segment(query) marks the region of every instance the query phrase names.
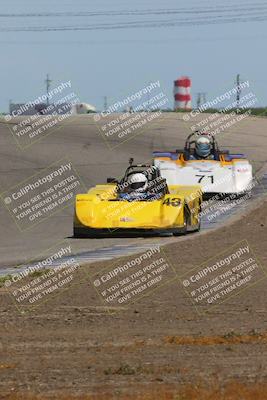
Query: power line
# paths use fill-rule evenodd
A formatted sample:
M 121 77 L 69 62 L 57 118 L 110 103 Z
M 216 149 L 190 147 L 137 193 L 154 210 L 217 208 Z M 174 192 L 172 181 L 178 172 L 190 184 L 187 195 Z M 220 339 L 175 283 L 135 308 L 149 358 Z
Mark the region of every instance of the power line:
M 144 9 L 122 10 L 116 11 L 112 10 L 102 11 L 90 11 L 52 12 L 12 13 L 0 13 L 1 20 L 8 22 L 7 26 L 1 26 L 0 31 L 5 32 L 37 32 L 60 31 L 112 30 L 117 29 L 152 28 L 157 28 L 181 26 L 194 26 L 229 23 L 259 22 L 267 20 L 267 2 L 262 3 L 254 3 L 250 4 L 246 3 L 226 5 L 199 5 L 195 7 L 187 7 L 163 9 Z M 170 15 L 174 18 L 168 19 L 149 19 L 145 20 L 139 19 L 136 21 L 124 21 L 108 22 L 89 24 L 65 25 L 47 25 L 41 26 L 39 23 L 31 26 L 10 26 L 9 19 L 18 20 L 22 18 L 49 18 L 98 17 L 107 17 L 112 19 L 116 16 L 129 16 L 143 16 L 152 17 L 157 15 L 164 16 Z
M 81 31 L 104 30 L 132 29 L 139 28 L 156 28 L 188 26 L 194 26 L 209 25 L 213 24 L 217 25 L 227 23 L 234 23 L 257 22 L 262 22 L 267 20 L 267 14 L 262 14 L 254 16 L 235 16 L 227 17 L 217 16 L 216 19 L 210 19 L 212 18 L 190 20 L 182 19 L 184 20 L 154 21 L 138 21 L 122 23 L 112 24 L 107 23 L 101 24 L 77 26 L 43 26 L 21 27 L 12 27 L 0 28 L 0 32 L 38 32 L 61 31 Z
M 89 12 L 88 11 L 56 12 L 46 12 L 24 13 L 0 13 L 0 18 L 11 18 L 42 17 L 40 18 L 49 17 L 82 17 L 89 16 L 93 17 L 98 16 L 114 16 L 137 15 L 149 15 L 180 14 L 186 14 L 213 13 L 224 12 L 249 11 L 262 10 L 267 7 L 267 3 L 254 3 L 245 8 L 243 3 L 235 6 L 231 5 L 227 6 L 225 5 L 207 7 L 197 7 L 173 9 L 155 9 L 133 10 L 128 10 L 112 11 L 114 10 Z

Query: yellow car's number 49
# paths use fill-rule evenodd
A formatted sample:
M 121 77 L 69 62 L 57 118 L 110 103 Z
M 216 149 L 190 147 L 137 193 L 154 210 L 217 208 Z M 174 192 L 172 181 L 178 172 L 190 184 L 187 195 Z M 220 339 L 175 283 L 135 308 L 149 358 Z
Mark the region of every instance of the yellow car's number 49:
M 181 200 L 178 198 L 166 198 L 168 199 L 164 200 L 163 204 L 169 206 L 177 207 L 181 204 Z

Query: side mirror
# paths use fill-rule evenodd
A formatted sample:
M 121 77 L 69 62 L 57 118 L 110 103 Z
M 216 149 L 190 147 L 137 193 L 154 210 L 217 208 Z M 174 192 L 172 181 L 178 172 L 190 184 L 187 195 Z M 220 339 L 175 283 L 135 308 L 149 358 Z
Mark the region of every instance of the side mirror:
M 117 179 L 112 177 L 108 177 L 107 179 L 107 183 L 116 183 L 117 184 L 118 183 Z

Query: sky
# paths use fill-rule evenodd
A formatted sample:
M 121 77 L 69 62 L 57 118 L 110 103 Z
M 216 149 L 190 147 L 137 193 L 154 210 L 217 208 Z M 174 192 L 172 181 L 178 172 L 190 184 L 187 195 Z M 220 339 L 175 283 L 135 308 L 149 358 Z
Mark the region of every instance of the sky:
M 256 96 L 258 100 L 257 106 L 267 106 L 266 49 L 267 29 L 267 1 L 231 0 L 220 1 L 216 0 L 188 0 L 184 2 L 177 0 L 111 0 L 67 0 L 38 2 L 34 0 L 2 0 L 0 12 L 0 46 L 1 50 L 0 77 L 1 88 L 0 95 L 0 112 L 7 112 L 10 99 L 16 103 L 30 101 L 45 93 L 45 77 L 49 72 L 54 88 L 62 82 L 70 80 L 73 88 L 81 101 L 95 105 L 99 110 L 103 108 L 105 95 L 109 105 L 141 89 L 150 82 L 159 81 L 170 102 L 168 106 L 173 107 L 173 81 L 183 74 L 192 78 L 192 99 L 195 106 L 197 92 L 205 92 L 207 100 L 211 100 L 233 87 L 238 73 L 243 81 L 249 81 L 251 90 Z

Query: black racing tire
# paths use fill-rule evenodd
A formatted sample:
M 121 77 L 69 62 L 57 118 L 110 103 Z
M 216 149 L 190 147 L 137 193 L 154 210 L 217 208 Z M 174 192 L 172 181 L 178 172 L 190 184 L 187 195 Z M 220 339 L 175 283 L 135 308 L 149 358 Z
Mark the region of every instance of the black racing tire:
M 189 221 L 190 217 L 188 213 L 188 211 L 185 206 L 184 208 L 184 212 L 185 218 L 184 228 L 182 230 L 181 228 L 175 232 L 174 230 L 173 235 L 174 236 L 178 236 L 182 235 L 187 234 L 188 230 Z
M 198 212 L 199 210 L 198 217 L 198 223 L 195 229 L 194 228 L 194 232 L 199 232 L 201 228 L 201 219 L 200 214 L 201 216 L 202 207 L 201 200 L 199 203 L 199 208 Z
M 79 230 L 77 228 L 73 228 L 73 238 L 78 238 L 76 239 L 81 238 L 84 236 L 79 232 Z
M 96 233 L 95 235 L 93 231 L 91 231 L 85 232 L 79 228 L 75 228 L 74 226 L 73 231 L 73 238 L 77 238 L 75 239 L 82 238 L 92 238 L 96 237 Z
M 178 229 L 180 230 L 174 231 L 172 232 L 173 236 L 182 236 L 186 234 L 187 232 L 187 228 L 185 227 L 183 228 Z
M 201 229 L 201 223 L 200 218 L 198 222 L 198 223 L 195 229 L 194 228 L 194 232 L 199 232 Z

